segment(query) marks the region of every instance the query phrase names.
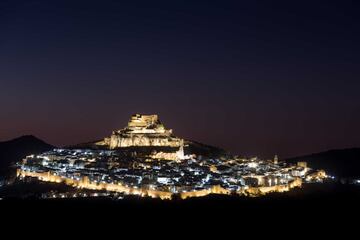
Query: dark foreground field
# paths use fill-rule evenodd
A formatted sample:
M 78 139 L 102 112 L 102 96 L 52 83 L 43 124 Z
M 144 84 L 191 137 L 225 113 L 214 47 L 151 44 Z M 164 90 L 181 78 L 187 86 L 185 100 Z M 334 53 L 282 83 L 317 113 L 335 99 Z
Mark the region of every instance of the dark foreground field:
M 8 199 L 0 201 L 0 208 L 1 218 L 5 224 L 2 229 L 8 229 L 4 226 L 15 227 L 19 233 L 37 232 L 43 234 L 45 230 L 57 235 L 68 236 L 97 236 L 102 239 L 106 239 L 105 236 L 124 236 L 115 239 L 129 239 L 125 236 L 160 238 L 189 239 L 197 238 L 222 239 L 240 239 L 246 237 L 261 237 L 281 239 L 291 239 L 295 236 L 306 239 L 310 236 L 317 237 L 331 236 L 336 233 L 341 235 L 343 239 L 350 239 L 358 230 L 358 217 L 360 213 L 360 187 L 351 185 L 332 184 L 307 185 L 303 188 L 282 194 L 272 194 L 264 197 L 252 198 L 233 196 L 210 196 L 203 198 L 196 198 L 185 200 L 163 201 L 155 199 L 146 199 L 131 197 L 116 201 L 109 199 L 52 199 L 46 200 L 24 199 Z
M 210 196 L 202 198 L 193 198 L 185 200 L 172 200 L 172 201 L 134 197 L 127 197 L 122 200 L 100 199 L 102 198 L 76 199 L 52 199 L 44 200 L 11 198 L 0 201 L 0 207 L 3 212 L 7 210 L 24 213 L 35 214 L 52 214 L 53 216 L 75 213 L 90 217 L 95 215 L 105 217 L 110 216 L 119 216 L 119 220 L 138 218 L 138 216 L 145 216 L 153 218 L 161 217 L 170 218 L 177 216 L 191 216 L 194 218 L 201 216 L 216 216 L 220 219 L 230 217 L 256 219 L 260 216 L 268 218 L 274 216 L 278 217 L 283 215 L 285 219 L 293 219 L 307 217 L 311 218 L 330 217 L 337 215 L 350 216 L 357 216 L 360 212 L 360 187 L 352 185 L 344 185 L 333 183 L 327 183 L 325 184 L 318 184 L 306 185 L 300 189 L 296 189 L 287 193 L 277 193 L 255 198 L 232 196 Z

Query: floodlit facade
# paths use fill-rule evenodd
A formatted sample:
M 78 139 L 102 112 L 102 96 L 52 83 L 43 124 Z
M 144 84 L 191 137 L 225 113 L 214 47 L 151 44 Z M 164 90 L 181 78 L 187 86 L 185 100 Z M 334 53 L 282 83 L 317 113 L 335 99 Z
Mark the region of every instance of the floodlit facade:
M 164 125 L 160 121 L 158 115 L 150 115 L 134 114 L 130 119 L 127 126 L 123 129 L 114 131 L 110 137 L 105 139 L 97 144 L 102 145 L 107 145 L 111 149 L 126 147 L 143 146 L 151 146 L 174 147 L 180 147 L 181 143 L 181 139 L 177 137 L 173 136 L 171 129 L 165 129 Z

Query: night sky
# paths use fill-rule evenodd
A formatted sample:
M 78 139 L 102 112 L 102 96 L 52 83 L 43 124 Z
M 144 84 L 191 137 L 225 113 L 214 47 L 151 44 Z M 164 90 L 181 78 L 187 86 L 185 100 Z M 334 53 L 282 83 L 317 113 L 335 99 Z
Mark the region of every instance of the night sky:
M 175 1 L 93 1 L 51 1 L 47 0 L 31 1 L 1 0 L 0 5 L 0 141 L 26 134 L 32 134 L 58 146 L 100 139 L 125 126 L 132 113 L 158 114 L 166 127 L 174 129 L 176 135 L 228 149 L 234 153 L 270 157 L 277 153 L 280 157 L 295 156 L 335 148 L 360 147 L 360 5 L 358 1 L 190 1 L 179 3 Z

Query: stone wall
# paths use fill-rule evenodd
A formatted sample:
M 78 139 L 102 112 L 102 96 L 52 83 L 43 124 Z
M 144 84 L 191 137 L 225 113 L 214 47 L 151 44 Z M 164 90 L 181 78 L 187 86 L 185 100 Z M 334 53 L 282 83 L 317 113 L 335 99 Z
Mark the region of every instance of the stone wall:
M 164 199 L 172 199 L 175 194 L 170 191 L 163 191 L 155 190 L 144 188 L 138 188 L 126 186 L 120 183 L 99 183 L 91 182 L 88 177 L 84 177 L 80 180 L 76 180 L 59 176 L 51 172 L 42 172 L 42 173 L 26 171 L 19 169 L 18 168 L 17 173 L 17 177 L 33 177 L 37 178 L 42 181 L 48 182 L 63 183 L 74 187 L 95 190 L 103 190 L 122 193 L 132 195 L 138 195 L 144 197 L 148 197 Z M 303 181 L 299 178 L 296 178 L 295 180 L 287 184 L 271 186 L 272 187 L 252 187 L 238 191 L 237 194 L 241 195 L 254 196 L 259 196 L 267 194 L 273 192 L 284 192 L 288 191 L 293 188 L 297 187 L 301 187 Z M 218 185 L 211 187 L 211 188 L 193 191 L 186 191 L 180 193 L 180 198 L 183 199 L 194 197 L 202 197 L 211 194 L 217 194 L 230 195 L 231 191 L 223 188 Z
M 133 127 L 143 127 L 145 128 L 151 125 L 156 124 L 160 124 L 160 122 L 158 116 L 159 115 L 148 115 L 134 114 L 136 115 L 132 115 L 130 120 L 128 124 L 128 127 L 132 128 Z
M 296 187 L 300 187 L 302 186 L 302 182 L 301 178 L 295 178 L 295 179 L 287 184 L 285 184 L 270 186 L 250 187 L 240 191 L 242 192 L 238 192 L 239 194 L 243 194 L 251 196 L 259 196 L 274 192 L 286 192 Z
M 132 134 L 127 136 L 119 135 L 115 135 L 115 134 L 111 136 L 110 141 L 110 149 L 113 149 L 121 147 L 142 146 L 158 146 L 175 147 L 179 147 L 181 139 L 163 136 L 153 137 L 154 136 L 149 136 L 145 134 Z

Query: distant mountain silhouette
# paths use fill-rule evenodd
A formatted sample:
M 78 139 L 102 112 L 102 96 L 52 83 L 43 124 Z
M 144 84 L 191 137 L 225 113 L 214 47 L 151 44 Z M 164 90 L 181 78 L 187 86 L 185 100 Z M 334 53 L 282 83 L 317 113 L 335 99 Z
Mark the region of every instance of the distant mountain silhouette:
M 299 157 L 290 158 L 285 161 L 295 163 L 299 161 L 306 161 L 310 167 L 317 169 L 323 169 L 330 174 L 339 177 L 351 178 L 354 177 L 360 177 L 360 148 L 352 148 L 348 149 L 330 150 L 329 151 L 312 154 Z
M 26 135 L 28 136 L 24 136 L 8 141 L 0 142 L 0 175 L 8 174 L 9 168 L 26 156 L 32 154 L 36 154 L 53 149 L 55 147 L 49 144 L 48 144 L 41 140 L 31 135 Z

